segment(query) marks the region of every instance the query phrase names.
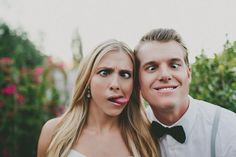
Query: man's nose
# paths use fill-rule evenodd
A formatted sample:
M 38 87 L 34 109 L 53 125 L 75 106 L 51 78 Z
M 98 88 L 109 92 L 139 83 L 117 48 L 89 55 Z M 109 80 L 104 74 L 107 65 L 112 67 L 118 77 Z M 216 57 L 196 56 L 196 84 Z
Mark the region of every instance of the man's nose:
M 169 67 L 164 66 L 162 67 L 160 67 L 159 70 L 158 77 L 160 81 L 164 81 L 165 82 L 171 80 L 171 74 L 170 69 L 167 68 Z
M 110 90 L 120 90 L 119 76 L 115 75 L 114 75 L 111 82 L 110 86 Z

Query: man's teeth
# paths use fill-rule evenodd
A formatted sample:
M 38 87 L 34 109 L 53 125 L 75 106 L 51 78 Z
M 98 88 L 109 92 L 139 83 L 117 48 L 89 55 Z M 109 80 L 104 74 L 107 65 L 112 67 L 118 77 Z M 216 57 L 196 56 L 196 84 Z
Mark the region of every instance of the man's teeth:
M 171 88 L 161 88 L 157 90 L 163 90 L 167 91 L 168 90 L 172 90 L 176 88 L 173 87 L 169 87 Z

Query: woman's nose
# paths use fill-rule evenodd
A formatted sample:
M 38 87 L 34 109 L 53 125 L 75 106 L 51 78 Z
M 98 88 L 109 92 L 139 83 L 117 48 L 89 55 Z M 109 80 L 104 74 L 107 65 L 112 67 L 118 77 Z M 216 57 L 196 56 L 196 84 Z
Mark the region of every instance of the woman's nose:
M 118 76 L 119 78 L 119 76 L 114 75 L 114 78 L 113 76 L 112 81 L 110 85 L 110 90 L 119 90 L 120 89 L 119 80 Z

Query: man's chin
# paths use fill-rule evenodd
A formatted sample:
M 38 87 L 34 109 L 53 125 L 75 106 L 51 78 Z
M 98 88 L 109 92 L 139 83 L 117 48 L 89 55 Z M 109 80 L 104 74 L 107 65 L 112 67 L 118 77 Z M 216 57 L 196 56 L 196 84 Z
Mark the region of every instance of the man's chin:
M 177 105 L 175 101 L 166 100 L 162 100 L 158 102 L 155 106 L 156 107 L 161 109 L 162 110 L 166 110 L 164 109 L 169 110 L 173 110 L 176 106 Z

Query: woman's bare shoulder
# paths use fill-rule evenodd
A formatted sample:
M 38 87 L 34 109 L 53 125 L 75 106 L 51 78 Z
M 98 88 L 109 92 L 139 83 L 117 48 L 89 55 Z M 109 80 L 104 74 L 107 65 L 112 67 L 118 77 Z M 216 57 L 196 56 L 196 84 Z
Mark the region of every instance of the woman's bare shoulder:
M 53 118 L 55 119 L 51 119 L 46 122 L 43 126 L 41 131 L 38 143 L 38 148 L 37 155 L 38 157 L 42 157 L 46 156 L 46 152 L 49 145 L 54 131 L 57 125 L 60 121 L 61 118 Z
M 54 133 L 53 132 L 56 126 L 60 121 L 61 118 L 54 118 L 49 120 L 44 124 L 44 125 L 42 129 L 42 132 L 50 133 Z

